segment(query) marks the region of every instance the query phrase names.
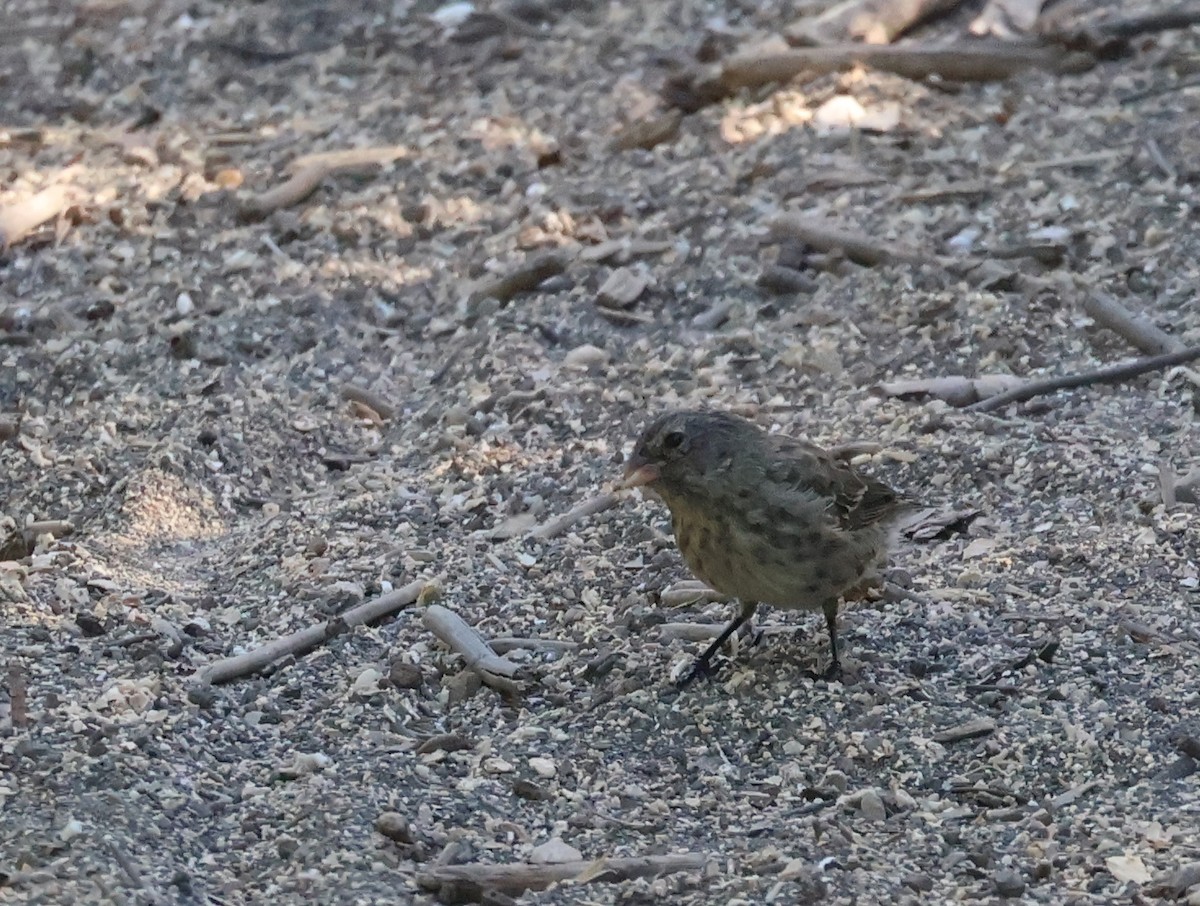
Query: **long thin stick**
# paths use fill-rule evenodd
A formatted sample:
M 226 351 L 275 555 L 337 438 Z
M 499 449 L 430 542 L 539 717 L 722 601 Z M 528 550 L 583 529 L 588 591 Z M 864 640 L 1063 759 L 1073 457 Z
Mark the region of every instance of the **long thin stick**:
M 271 664 L 287 656 L 304 653 L 354 626 L 376 621 L 414 603 L 428 584 L 425 580 L 418 580 L 380 597 L 357 606 L 332 619 L 271 641 L 257 648 L 239 655 L 223 659 L 207 666 L 197 672 L 196 679 L 201 684 L 218 684 L 257 673 Z
M 1164 332 L 1148 319 L 1130 311 L 1115 299 L 1103 293 L 1094 292 L 1083 300 L 1083 310 L 1100 325 L 1120 335 L 1141 352 L 1150 355 L 1178 352 L 1186 347 L 1178 338 Z
M 559 881 L 572 880 L 579 884 L 599 881 L 614 882 L 704 868 L 710 856 L 700 853 L 681 854 L 624 858 L 610 858 L 593 861 L 576 861 L 554 864 L 474 864 L 436 867 L 417 875 L 418 884 L 427 889 L 451 888 L 464 898 L 456 901 L 478 900 L 489 890 L 517 896 L 527 890 L 541 890 Z
M 566 513 L 553 518 L 535 528 L 530 532 L 531 536 L 540 539 L 549 539 L 565 531 L 577 522 L 604 511 L 615 505 L 621 498 L 621 494 L 613 492 L 605 492 L 583 502 Z
M 1034 381 L 965 407 L 968 411 L 990 412 L 1013 402 L 1019 402 L 1060 390 L 1076 388 L 1101 383 L 1115 383 L 1150 372 L 1182 364 L 1200 358 L 1200 347 L 1192 347 L 1177 352 L 1143 358 L 1083 373 L 1042 380 Z

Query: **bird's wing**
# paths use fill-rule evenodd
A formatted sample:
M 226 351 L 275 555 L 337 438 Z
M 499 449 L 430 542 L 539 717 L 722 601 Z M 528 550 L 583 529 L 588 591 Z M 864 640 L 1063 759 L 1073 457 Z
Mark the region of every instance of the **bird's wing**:
M 767 439 L 769 446 L 769 478 L 789 487 L 806 490 L 828 500 L 829 511 L 842 529 L 856 530 L 878 522 L 895 512 L 899 496 L 890 488 L 879 481 L 859 473 L 845 461 L 834 457 L 815 444 L 771 434 Z

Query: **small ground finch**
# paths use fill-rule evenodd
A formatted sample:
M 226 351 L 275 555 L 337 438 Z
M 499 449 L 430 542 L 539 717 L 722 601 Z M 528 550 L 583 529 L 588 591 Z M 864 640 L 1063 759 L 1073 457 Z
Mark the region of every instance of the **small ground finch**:
M 710 660 L 729 636 L 752 616 L 760 602 L 785 609 L 823 610 L 829 631 L 832 657 L 826 676 L 838 674 L 837 617 L 840 596 L 872 582 L 887 553 L 896 516 L 909 504 L 886 485 L 855 470 L 850 464 L 809 442 L 767 433 L 742 418 L 718 412 L 678 411 L 659 416 L 643 430 L 627 463 L 622 488 L 645 487 L 656 493 L 670 509 L 676 542 L 691 571 L 716 590 L 740 599 L 740 612 L 695 663 L 681 685 L 708 671 Z

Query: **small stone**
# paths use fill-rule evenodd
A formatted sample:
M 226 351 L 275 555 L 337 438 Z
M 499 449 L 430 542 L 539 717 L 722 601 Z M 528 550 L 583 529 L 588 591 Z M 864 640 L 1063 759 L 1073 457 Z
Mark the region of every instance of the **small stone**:
M 633 306 L 647 287 L 648 279 L 646 275 L 625 267 L 619 267 L 610 274 L 598 291 L 597 301 L 600 305 L 611 308 L 628 308 Z
M 842 793 L 844 793 L 848 787 L 848 779 L 842 771 L 832 770 L 826 773 L 823 784 L 833 788 Z
M 995 873 L 993 879 L 996 891 L 999 896 L 1009 898 L 1019 897 L 1024 894 L 1026 886 L 1024 881 L 1018 873 L 1010 869 L 1001 869 Z
M 447 426 L 465 426 L 470 418 L 470 413 L 464 406 L 452 406 L 445 411 L 443 415 L 443 423 Z
M 299 849 L 300 843 L 296 838 L 285 835 L 280 837 L 276 841 L 276 849 L 279 856 L 284 859 L 290 859 Z
M 564 842 L 561 838 L 556 837 L 533 848 L 530 855 L 530 861 L 535 864 L 557 864 L 582 860 L 582 852 Z
M 555 763 L 552 759 L 544 757 L 533 757 L 529 759 L 529 765 L 540 777 L 547 778 L 551 778 L 555 776 L 557 771 Z
M 512 785 L 513 793 L 520 798 L 532 801 L 539 801 L 548 800 L 552 798 L 551 794 L 543 787 L 529 780 L 523 778 L 515 779 Z
M 418 666 L 399 659 L 394 659 L 389 665 L 388 678 L 393 687 L 404 689 L 418 689 L 423 683 L 423 675 L 421 670 Z
M 592 368 L 602 366 L 608 362 L 609 356 L 607 352 L 591 344 L 584 344 L 569 351 L 564 357 L 563 364 L 569 367 L 580 368 Z
M 505 759 L 497 757 L 493 757 L 483 760 L 482 767 L 485 773 L 493 774 L 508 773 L 512 773 L 515 769 L 513 765 Z
M 69 841 L 78 836 L 84 834 L 84 826 L 79 820 L 71 818 L 67 821 L 59 832 L 59 839 L 65 842 Z
M 392 811 L 381 813 L 376 819 L 374 825 L 375 830 L 382 835 L 394 841 L 405 844 L 411 844 L 415 842 L 409 821 L 402 814 Z
M 934 885 L 932 880 L 928 875 L 922 874 L 910 874 L 905 876 L 903 882 L 904 886 L 916 891 L 926 893 L 932 891 Z
M 187 691 L 187 697 L 190 702 L 195 705 L 202 708 L 209 708 L 214 704 L 217 698 L 216 690 L 210 685 L 206 684 L 192 684 Z
M 831 98 L 819 106 L 814 113 L 812 121 L 814 126 L 828 128 L 850 128 L 866 117 L 866 111 L 856 99 L 847 95 L 839 95 Z
M 859 801 L 859 808 L 864 817 L 869 821 L 880 822 L 887 819 L 886 809 L 881 797 L 875 790 L 867 790 L 862 795 Z
M 306 777 L 311 774 L 317 774 L 333 764 L 333 759 L 322 752 L 297 752 L 290 763 L 279 769 L 279 780 L 295 780 L 301 777 Z
M 382 672 L 370 666 L 360 673 L 351 687 L 351 695 L 357 698 L 365 698 L 381 693 L 381 682 L 384 678 Z
M 806 877 L 812 874 L 812 866 L 809 860 L 801 858 L 794 858 L 787 862 L 786 864 L 776 877 L 778 881 L 791 881 Z

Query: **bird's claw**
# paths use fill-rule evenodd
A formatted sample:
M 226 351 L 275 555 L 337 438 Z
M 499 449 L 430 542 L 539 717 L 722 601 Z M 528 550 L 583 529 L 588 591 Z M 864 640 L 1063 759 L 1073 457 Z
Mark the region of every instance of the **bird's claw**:
M 716 670 L 710 660 L 706 660 L 702 658 L 697 658 L 688 672 L 681 678 L 675 682 L 676 688 L 683 689 L 687 687 L 699 677 L 710 678 Z
M 822 671 L 806 671 L 810 679 L 828 682 L 841 679 L 842 674 L 842 669 L 839 661 L 833 661 Z

